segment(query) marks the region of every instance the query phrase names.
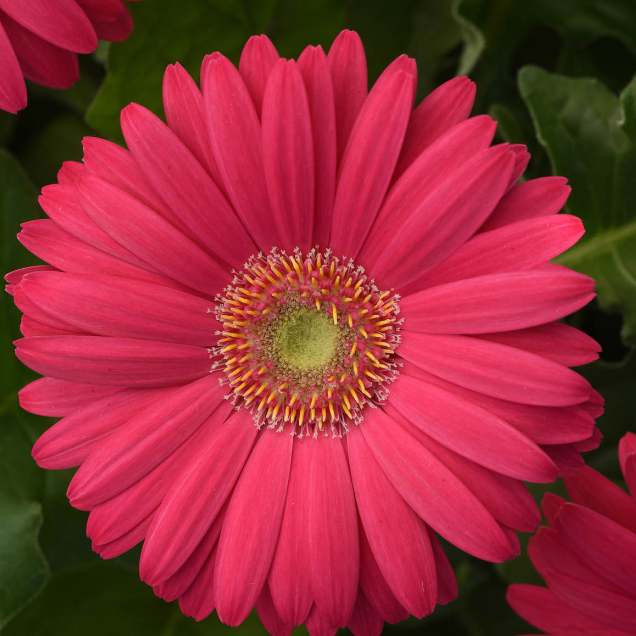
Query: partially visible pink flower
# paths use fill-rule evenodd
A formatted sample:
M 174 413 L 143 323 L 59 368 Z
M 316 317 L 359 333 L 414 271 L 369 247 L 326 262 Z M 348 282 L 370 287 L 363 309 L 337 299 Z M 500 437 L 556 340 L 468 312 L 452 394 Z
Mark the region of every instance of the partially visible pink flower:
M 500 562 L 520 553 L 516 531 L 534 531 L 540 520 L 539 508 L 521 481 L 549 482 L 582 466 L 581 452 L 598 446 L 602 398 L 571 368 L 598 358 L 598 343 L 559 320 L 593 298 L 593 280 L 549 261 L 575 243 L 584 231 L 579 219 L 559 213 L 570 191 L 563 177 L 517 182 L 529 158 L 524 146 L 491 145 L 496 124 L 488 115 L 469 118 L 476 87 L 467 77 L 456 78 L 439 87 L 414 109 L 417 68 L 405 54 L 391 63 L 368 92 L 364 49 L 357 34 L 343 31 L 326 55 L 321 47 L 307 47 L 297 61 L 281 59 L 265 35 L 249 39 L 237 68 L 218 52 L 204 58 L 201 89 L 179 64 L 166 69 L 163 98 L 167 123 L 136 103 L 122 111 L 122 128 L 129 150 L 100 139 L 84 139 L 84 163 L 67 162 L 39 200 L 49 219 L 25 223 L 19 240 L 49 265 L 9 274 L 9 289 L 24 315 L 17 356 L 45 377 L 20 392 L 21 405 L 32 412 L 63 417 L 34 445 L 33 456 L 45 468 L 80 466 L 67 492 L 73 506 L 90 511 L 87 531 L 97 552 L 109 559 L 144 541 L 139 575 L 167 600 L 178 599 L 184 612 L 200 620 L 215 610 L 222 621 L 237 626 L 255 606 L 266 628 L 277 636 L 304 622 L 312 636 L 330 634 L 347 625 L 357 636 L 378 635 L 384 623 L 424 616 L 456 596 L 456 581 L 435 533 L 481 559 Z
M 90 53 L 96 49 L 99 39 L 115 42 L 124 41 L 133 30 L 133 20 L 122 0 L 0 0 L 0 109 L 14 113 L 24 108 L 27 103 L 26 79 L 50 88 L 63 89 L 71 87 L 79 78 L 78 53 Z
M 619 443 L 620 465 L 632 497 L 592 468 L 586 466 L 572 476 L 564 478 L 571 503 L 551 493 L 545 495 L 542 505 L 548 527 L 541 527 L 529 544 L 528 551 L 532 562 L 549 587 L 516 584 L 509 587 L 507 598 L 509 603 L 520 616 L 542 631 L 553 636 L 583 635 L 588 636 L 634 636 L 636 632 L 636 435 L 629 433 Z

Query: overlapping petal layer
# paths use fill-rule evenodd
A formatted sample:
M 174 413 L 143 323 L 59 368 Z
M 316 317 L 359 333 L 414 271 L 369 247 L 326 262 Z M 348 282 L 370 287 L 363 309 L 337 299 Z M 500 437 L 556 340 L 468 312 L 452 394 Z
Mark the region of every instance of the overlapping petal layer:
M 116 42 L 125 40 L 133 30 L 133 20 L 123 0 L 31 0 L 27 2 L 17 2 L 13 0 L 0 0 L 0 109 L 15 113 L 25 107 L 27 102 L 25 78 L 48 87 L 62 89 L 71 87 L 79 77 L 78 53 L 89 53 L 97 49 L 98 39 Z
M 297 62 L 282 60 L 265 35 L 249 40 L 237 69 L 218 52 L 204 59 L 201 89 L 179 64 L 166 69 L 163 91 L 166 125 L 139 105 L 130 105 L 121 116 L 129 151 L 95 137 L 84 139 L 84 163 L 67 162 L 39 200 L 49 219 L 25 223 L 19 240 L 48 264 L 10 273 L 7 288 L 24 314 L 17 356 L 44 377 L 21 390 L 24 409 L 61 418 L 36 444 L 32 454 L 43 468 L 80 467 L 68 490 L 72 505 L 90 511 L 88 531 L 96 551 L 108 559 L 144 541 L 139 573 L 155 592 L 199 620 L 215 610 L 227 624 L 239 624 L 254 606 L 267 629 L 276 636 L 304 623 L 313 636 L 348 626 L 356 636 L 378 635 L 383 623 L 424 616 L 457 595 L 456 581 L 435 533 L 481 559 L 500 562 L 519 553 L 516 531 L 534 531 L 540 512 L 521 481 L 549 482 L 580 467 L 580 451 L 596 447 L 601 439 L 593 419 L 602 413 L 602 399 L 571 367 L 596 359 L 600 348 L 591 338 L 557 321 L 593 298 L 593 280 L 548 262 L 576 242 L 583 232 L 580 220 L 558 213 L 569 190 L 558 178 L 515 183 L 529 158 L 523 146 L 490 146 L 496 125 L 489 116 L 469 117 L 475 90 L 468 78 L 450 80 L 413 109 L 417 75 L 414 60 L 398 57 L 367 92 L 365 52 L 356 33 L 342 32 L 326 56 L 321 47 L 307 47 Z M 389 301 L 361 299 L 357 347 L 369 362 L 342 404 L 361 403 L 354 423 L 321 428 L 302 410 L 294 436 L 289 414 L 254 424 L 255 405 L 277 397 L 256 382 L 246 392 L 253 370 L 222 371 L 223 363 L 249 359 L 231 325 L 249 326 L 250 307 L 267 308 L 269 283 L 295 283 L 294 272 L 255 267 L 242 279 L 249 288 L 217 318 L 218 295 L 239 284 L 237 273 L 254 254 L 296 250 L 310 282 L 298 294 L 316 294 L 317 311 L 332 287 L 346 291 L 327 319 L 346 324 L 346 306 L 362 288 L 310 268 L 301 258 L 316 243 L 322 255 L 363 264 L 378 287 L 400 292 L 398 319 L 382 321 L 372 313 Z M 114 20 L 117 2 L 77 1 L 91 19 Z M 391 348 L 390 379 L 374 397 L 367 389 L 385 366 L 378 359 L 382 346 Z M 624 446 L 625 473 L 636 479 L 632 447 Z M 235 361 L 220 356 L 219 337 L 224 337 Z
M 577 633 L 604 636 L 627 636 L 636 632 L 636 506 L 633 499 L 618 486 L 591 468 L 585 467 L 564 481 L 572 503 L 553 495 L 546 495 L 542 508 L 550 527 L 542 527 L 529 543 L 529 555 L 537 570 L 547 583 L 548 588 L 525 585 L 513 585 L 508 589 L 508 603 L 526 620 L 547 634 Z M 621 440 L 619 454 L 624 477 L 633 496 L 635 483 L 631 481 L 628 468 L 636 458 L 636 435 L 629 433 Z

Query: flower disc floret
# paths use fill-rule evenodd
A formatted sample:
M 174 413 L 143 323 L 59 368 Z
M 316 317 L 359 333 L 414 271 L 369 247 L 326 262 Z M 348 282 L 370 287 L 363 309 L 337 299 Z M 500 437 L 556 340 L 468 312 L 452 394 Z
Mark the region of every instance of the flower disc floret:
M 216 317 L 224 324 L 218 342 L 218 352 L 223 358 L 229 384 L 244 406 L 254 411 L 258 425 L 283 427 L 286 422 L 297 425 L 301 434 L 322 431 L 326 424 L 339 433 L 345 433 L 350 422 L 359 422 L 364 405 L 381 403 L 387 394 L 384 385 L 397 377 L 396 365 L 391 359 L 399 341 L 398 296 L 389 291 L 381 292 L 354 262 L 333 256 L 330 251 L 319 253 L 314 249 L 304 256 L 299 250 L 292 255 L 274 250 L 267 256 L 260 254 L 251 258 L 219 300 Z

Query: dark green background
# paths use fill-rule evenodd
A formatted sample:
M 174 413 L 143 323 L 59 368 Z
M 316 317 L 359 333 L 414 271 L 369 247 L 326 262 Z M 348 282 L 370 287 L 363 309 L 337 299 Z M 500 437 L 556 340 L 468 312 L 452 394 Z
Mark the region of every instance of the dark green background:
M 357 0 L 150 0 L 131 5 L 137 28 L 126 43 L 101 46 L 95 54 L 81 59 L 82 79 L 69 91 L 53 91 L 29 84 L 29 107 L 17 116 L 0 112 L 0 269 L 7 271 L 36 262 L 14 239 L 20 223 L 42 215 L 36 200 L 37 190 L 54 180 L 62 161 L 82 158 L 80 139 L 87 134 L 121 140 L 118 117 L 121 107 L 134 100 L 161 114 L 161 82 L 165 65 L 179 61 L 197 78 L 202 56 L 218 49 L 237 63 L 243 43 L 254 33 L 267 32 L 283 56 L 297 57 L 306 44 L 322 44 L 326 50 L 342 28 L 357 29 L 365 44 L 371 82 L 394 57 L 405 52 L 417 59 L 419 76 L 418 99 L 455 74 L 468 74 L 478 85 L 475 113 L 491 113 L 499 122 L 499 140 L 527 144 L 533 155 L 526 177 L 564 174 L 574 188 L 567 209 L 584 220 L 587 235 L 558 261 L 597 278 L 598 300 L 568 320 L 600 341 L 604 348 L 603 359 L 583 371 L 607 400 L 607 411 L 599 423 L 605 438 L 599 450 L 587 455 L 588 462 L 614 479 L 620 480 L 615 444 L 628 429 L 636 429 L 635 389 L 636 363 L 629 349 L 636 344 L 636 80 L 636 2 L 627 0 L 399 0 L 368 2 Z M 265 633 L 254 617 L 232 631 L 212 617 L 198 624 L 182 616 L 177 605 L 159 601 L 137 576 L 137 552 L 106 563 L 92 553 L 84 531 L 87 514 L 71 509 L 64 495 L 72 471 L 40 471 L 30 457 L 31 444 L 50 422 L 19 410 L 16 391 L 34 376 L 14 359 L 11 341 L 19 336 L 19 315 L 5 294 L 0 309 L 2 391 L 0 401 L 0 622 L 7 636 L 109 635 L 170 636 Z M 385 634 L 419 632 L 434 635 L 509 636 L 532 631 L 504 603 L 507 583 L 537 581 L 525 555 L 500 567 L 478 561 L 447 545 L 459 582 L 459 599 L 423 621 L 412 620 L 385 629 Z M 546 488 L 532 487 L 539 499 Z M 559 482 L 549 488 L 561 493 Z

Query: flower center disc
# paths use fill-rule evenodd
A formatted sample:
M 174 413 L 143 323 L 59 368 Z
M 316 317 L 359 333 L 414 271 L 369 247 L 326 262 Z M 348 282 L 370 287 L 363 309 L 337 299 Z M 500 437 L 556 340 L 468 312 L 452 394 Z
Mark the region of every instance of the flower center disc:
M 304 256 L 298 251 L 292 256 L 273 249 L 270 254 L 253 256 L 219 301 L 216 313 L 223 326 L 215 352 L 224 359 L 227 377 L 236 399 L 254 413 L 256 424 L 282 428 L 288 422 L 299 427 L 298 434 L 316 434 L 327 422 L 334 433 L 343 434 L 351 421 L 360 422 L 362 408 L 369 403 L 379 404 L 386 398 L 384 384 L 395 379 L 397 371 L 391 359 L 399 340 L 397 296 L 387 292 L 381 293 L 365 275 L 361 267 L 315 250 Z
M 303 308 L 291 313 L 290 317 L 278 321 L 272 354 L 272 358 L 278 350 L 282 362 L 292 367 L 305 370 L 320 368 L 330 361 L 334 354 L 339 334 L 338 328 L 330 321 L 330 317 L 315 310 Z

